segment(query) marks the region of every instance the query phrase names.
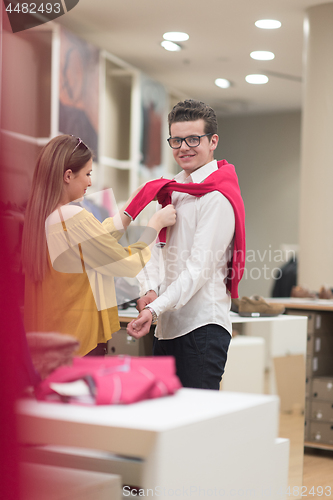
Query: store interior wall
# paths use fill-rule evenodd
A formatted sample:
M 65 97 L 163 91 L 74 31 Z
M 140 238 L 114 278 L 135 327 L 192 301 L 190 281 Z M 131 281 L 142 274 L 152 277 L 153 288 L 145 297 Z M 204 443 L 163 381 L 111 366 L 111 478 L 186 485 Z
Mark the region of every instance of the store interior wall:
M 228 117 L 222 116 L 218 117 L 220 141 L 215 155 L 215 159 L 225 159 L 235 165 L 246 210 L 247 256 L 244 277 L 240 285 L 239 292 L 240 296 L 250 296 L 256 294 L 266 297 L 270 296 L 274 282 L 272 277 L 275 268 L 281 268 L 285 256 L 281 245 L 298 245 L 298 237 L 300 185 L 300 151 L 301 111 L 283 113 Z M 288 254 L 291 258 L 294 254 L 293 251 Z
M 2 79 L 1 108 L 1 120 L 2 128 L 20 134 L 33 137 L 48 137 L 50 133 L 50 96 L 47 90 L 49 86 L 51 42 L 51 37 L 49 33 L 44 31 L 31 33 L 24 32 L 13 35 L 7 31 L 3 31 L 3 53 L 2 64 L 4 75 Z M 40 149 L 35 143 L 21 141 L 14 137 L 7 137 L 2 142 L 2 178 L 6 186 L 3 201 L 20 206 L 25 204 L 28 196 L 27 191 L 31 185 L 34 167 Z M 37 59 L 35 55 L 37 49 L 41 56 Z
M 247 261 L 244 276 L 240 286 L 240 296 L 257 294 L 267 297 L 272 292 L 274 269 L 283 266 L 282 244 L 298 244 L 299 199 L 300 177 L 300 141 L 301 111 L 284 113 L 219 117 L 219 130 L 220 140 L 216 155 L 217 160 L 225 158 L 235 165 L 246 209 L 247 251 Z M 6 65 L 14 74 L 6 80 L 14 80 L 21 89 L 7 89 L 6 96 L 14 90 L 23 99 L 19 106 L 15 107 L 26 120 L 14 120 L 26 128 L 15 131 L 34 136 L 47 136 L 46 124 L 50 123 L 50 116 L 45 120 L 40 108 L 35 105 L 39 98 L 26 98 L 27 83 L 37 75 L 47 75 L 49 71 L 48 65 L 35 68 L 34 58 L 30 56 L 31 42 L 26 43 L 27 34 L 23 32 L 20 36 L 10 37 L 10 42 L 19 44 L 19 53 L 29 63 L 24 80 L 15 77 L 15 66 L 12 62 Z M 19 148 L 15 139 L 8 139 L 6 145 L 8 150 L 4 156 L 10 158 L 10 168 L 6 169 L 15 177 L 15 182 L 9 182 L 16 189 L 7 192 L 8 198 L 11 202 L 20 205 L 27 199 L 30 186 L 34 163 L 40 148 L 28 143 L 21 143 Z M 98 174 L 104 173 L 104 180 L 95 184 L 111 186 L 121 200 L 125 200 L 129 182 L 127 172 L 109 169 L 99 170 Z M 50 39 L 48 33 L 38 33 L 35 42 L 40 49 L 44 47 L 45 57 L 50 54 Z M 174 174 L 178 171 L 169 150 L 168 170 Z M 169 93 L 169 103 L 170 109 L 179 99 Z M 127 136 L 129 130 L 118 130 L 119 136 Z M 32 82 L 32 86 L 41 96 L 40 88 Z M 13 120 L 13 115 L 8 112 L 8 121 Z M 49 110 L 49 105 L 41 108 Z M 123 125 L 127 129 L 129 124 Z

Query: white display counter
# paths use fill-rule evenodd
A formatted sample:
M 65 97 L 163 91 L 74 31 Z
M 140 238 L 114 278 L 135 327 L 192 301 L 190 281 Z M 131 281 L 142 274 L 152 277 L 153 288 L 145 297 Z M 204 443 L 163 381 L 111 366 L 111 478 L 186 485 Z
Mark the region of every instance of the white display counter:
M 277 396 L 256 395 L 192 389 L 181 389 L 173 396 L 122 406 L 87 407 L 22 400 L 18 405 L 19 441 L 27 444 L 76 447 L 115 453 L 140 462 L 142 466 L 140 482 L 137 486 L 143 489 L 145 496 L 190 497 L 195 499 L 212 496 L 228 499 L 246 498 L 257 499 L 284 499 L 287 486 L 289 441 L 277 438 L 279 403 Z
M 288 356 L 298 356 L 300 355 L 304 357 L 304 370 L 305 370 L 305 365 L 307 345 L 307 316 L 301 316 L 281 315 L 274 317 L 242 317 L 235 313 L 231 313 L 233 327 L 237 328 L 238 323 L 242 325 L 242 334 L 248 337 L 262 338 L 265 342 L 265 352 L 264 367 L 268 376 L 268 392 L 271 394 L 278 394 L 274 362 L 274 358 L 280 358 Z M 246 364 L 247 368 L 251 371 L 251 359 L 249 358 Z M 303 378 L 305 389 L 305 371 L 304 371 Z M 232 390 L 232 386 L 229 387 L 228 390 Z

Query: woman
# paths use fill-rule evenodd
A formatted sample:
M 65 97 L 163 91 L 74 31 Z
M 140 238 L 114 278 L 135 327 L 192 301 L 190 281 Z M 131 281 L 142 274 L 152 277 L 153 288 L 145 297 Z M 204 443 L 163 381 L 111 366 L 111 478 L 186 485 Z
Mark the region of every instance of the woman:
M 25 293 L 25 331 L 58 332 L 75 336 L 81 342 L 77 355 L 104 354 L 106 343 L 115 331 L 120 329 L 116 304 L 113 276 L 135 276 L 150 258 L 149 244 L 152 244 L 161 228 L 175 223 L 176 213 L 172 204 L 153 215 L 139 242 L 124 248 L 117 242 L 122 234 L 120 229 L 126 229 L 131 220 L 123 212 L 130 200 L 114 218 L 108 218 L 101 224 L 93 215 L 76 205 L 67 205 L 71 202 L 81 200 L 91 184 L 92 152 L 79 138 L 63 134 L 51 140 L 42 150 L 39 156 L 33 177 L 32 190 L 26 211 L 22 247 L 22 264 L 26 276 Z

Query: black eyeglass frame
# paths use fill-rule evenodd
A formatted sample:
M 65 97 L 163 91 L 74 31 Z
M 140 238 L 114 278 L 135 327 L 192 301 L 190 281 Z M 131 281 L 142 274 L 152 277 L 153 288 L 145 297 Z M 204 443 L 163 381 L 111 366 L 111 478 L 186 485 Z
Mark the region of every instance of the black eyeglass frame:
M 189 148 L 198 147 L 200 144 L 200 139 L 203 137 L 213 135 L 212 133 L 207 133 L 209 134 L 197 135 L 191 135 L 184 138 L 178 137 L 169 137 L 167 140 L 167 141 L 169 145 L 172 149 L 180 149 L 182 145 L 183 141 L 184 141 Z M 198 144 L 194 146 L 188 145 L 190 144 L 185 140 L 191 138 L 198 138 Z M 181 141 L 180 145 L 177 147 L 173 147 L 170 143 L 171 138 L 172 139 L 176 139 Z

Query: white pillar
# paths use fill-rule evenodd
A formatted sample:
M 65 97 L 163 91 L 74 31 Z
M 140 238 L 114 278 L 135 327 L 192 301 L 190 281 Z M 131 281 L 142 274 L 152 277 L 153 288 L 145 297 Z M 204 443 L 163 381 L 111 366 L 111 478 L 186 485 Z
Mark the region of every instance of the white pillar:
M 333 287 L 333 3 L 312 7 L 307 10 L 305 22 L 305 50 L 303 112 L 302 123 L 301 184 L 300 229 L 300 253 L 298 279 L 299 284 L 308 286 L 314 290 L 319 290 L 320 286 L 325 284 Z

